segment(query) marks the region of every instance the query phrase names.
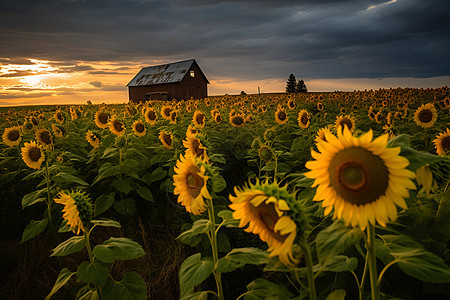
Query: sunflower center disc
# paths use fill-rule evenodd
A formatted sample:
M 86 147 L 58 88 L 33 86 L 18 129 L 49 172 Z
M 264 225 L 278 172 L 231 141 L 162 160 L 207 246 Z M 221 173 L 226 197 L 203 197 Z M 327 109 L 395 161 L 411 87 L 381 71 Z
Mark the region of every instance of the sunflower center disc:
M 166 143 L 167 145 L 171 146 L 172 140 L 169 135 L 165 134 L 163 134 L 163 139 Z
M 431 111 L 427 109 L 423 109 L 425 110 L 421 110 L 418 115 L 419 120 L 424 123 L 429 123 L 432 119 L 433 116 Z
M 344 118 L 340 121 L 340 125 L 343 127 L 345 124 L 350 131 L 352 128 L 352 124 L 351 120 L 347 118 Z
M 140 133 L 142 133 L 144 130 L 144 125 L 141 123 L 137 123 L 135 127 L 136 131 Z
M 123 130 L 122 123 L 118 121 L 117 121 L 115 122 L 114 123 L 114 128 L 117 130 L 115 131 L 121 132 Z
M 50 136 L 48 132 L 44 131 L 45 132 L 42 132 L 40 137 L 43 143 L 49 145 L 47 144 L 51 144 L 51 141 Z
M 201 187 L 202 188 L 204 184 L 204 180 L 199 176 L 195 174 L 189 173 L 186 179 L 186 184 L 188 188 L 190 194 L 192 198 L 197 198 L 201 191 Z
M 7 136 L 8 138 L 8 140 L 13 141 L 17 141 L 20 136 L 19 132 L 17 130 L 13 130 L 9 132 Z
M 235 116 L 232 120 L 233 124 L 238 125 L 242 125 L 244 120 L 243 119 L 242 117 L 238 116 L 236 118 Z
M 196 122 L 201 125 L 202 123 L 203 125 L 203 121 L 204 117 L 203 114 L 198 114 L 196 117 Z
M 331 160 L 329 167 L 330 185 L 343 200 L 352 204 L 361 205 L 375 201 L 384 194 L 388 186 L 388 171 L 382 159 L 366 149 L 358 146 L 353 146 L 342 150 L 335 154 Z
M 222 115 L 218 114 L 216 116 L 216 122 L 220 123 L 222 120 L 221 116 Z
M 58 111 L 57 116 L 58 120 L 62 121 L 63 119 L 63 117 L 61 113 L 59 112 Z
M 40 159 L 41 155 L 40 149 L 38 148 L 31 148 L 29 152 L 29 156 L 32 161 L 36 162 Z
M 275 225 L 279 218 L 273 203 L 268 204 L 262 203 L 257 207 L 257 209 L 259 218 L 264 225 L 265 229 L 269 231 L 271 236 L 281 242 L 285 241 L 287 237 L 287 235 L 282 235 L 278 233 L 277 234 L 274 230 Z
M 303 125 L 306 125 L 308 123 L 309 119 L 306 113 L 303 113 L 301 117 L 301 121 Z
M 450 136 L 447 136 L 442 140 L 441 145 L 444 150 L 446 150 L 450 149 Z
M 170 108 L 166 108 L 164 111 L 164 115 L 166 116 L 170 116 L 171 110 Z
M 98 115 L 98 119 L 102 124 L 106 124 L 107 122 L 108 117 L 105 113 L 101 113 Z
M 204 150 L 199 148 L 200 146 L 200 144 L 198 140 L 196 139 L 194 140 L 193 140 L 192 144 L 193 150 L 195 153 L 197 157 L 203 157 L 204 151 Z
M 281 110 L 278 114 L 278 118 L 282 121 L 286 119 L 286 113 L 285 113 L 282 111 Z
M 147 113 L 148 119 L 152 120 L 152 121 L 156 119 L 156 115 L 154 111 L 150 111 Z

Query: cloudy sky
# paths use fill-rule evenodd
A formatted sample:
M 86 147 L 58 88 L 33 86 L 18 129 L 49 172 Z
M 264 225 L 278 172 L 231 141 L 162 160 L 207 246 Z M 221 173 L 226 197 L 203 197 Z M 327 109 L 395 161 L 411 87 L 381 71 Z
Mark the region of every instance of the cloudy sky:
M 178 0 L 159 1 L 155 0 L 1 0 L 0 5 L 0 105 L 61 103 L 111 102 L 122 103 L 128 100 L 126 85 L 142 67 L 195 58 L 211 83 L 208 88 L 210 95 L 231 94 L 244 90 L 248 93 L 256 93 L 259 85 L 262 92 L 284 92 L 287 77 L 292 73 L 299 79 L 304 79 L 310 91 L 348 90 L 403 86 L 418 87 L 438 87 L 450 84 L 450 20 L 448 16 L 450 1 L 446 0 L 262 0 L 258 1 Z

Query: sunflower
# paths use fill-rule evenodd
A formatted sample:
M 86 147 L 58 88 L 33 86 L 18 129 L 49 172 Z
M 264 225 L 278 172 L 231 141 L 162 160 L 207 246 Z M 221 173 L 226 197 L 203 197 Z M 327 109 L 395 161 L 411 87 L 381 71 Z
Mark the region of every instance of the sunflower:
M 331 133 L 330 129 L 327 127 L 323 127 L 325 128 L 322 128 L 317 131 L 317 135 L 315 139 L 315 141 L 318 145 L 319 141 L 323 141 L 326 142 L 326 135 Z
M 318 186 L 313 201 L 319 201 L 323 200 L 322 205 L 325 209 L 325 215 L 329 214 L 334 207 L 334 218 L 344 219 L 346 225 L 358 226 L 363 230 L 367 227 L 369 222 L 373 225 L 377 222 L 384 228 L 389 220 L 395 220 L 397 216 L 396 204 L 406 210 L 407 206 L 403 198 L 409 197 L 408 189 L 416 189 L 410 178 L 415 178 L 415 174 L 406 168 L 410 164 L 407 159 L 399 155 L 401 148 L 387 148 L 388 136 L 385 134 L 372 141 L 373 134 L 372 129 L 358 138 L 353 136 L 348 128 L 344 127 L 344 132 L 338 131 L 338 138 L 329 132 L 325 134 L 327 141 L 319 141 L 318 146 L 319 152 L 311 151 L 312 157 L 317 160 L 307 162 L 305 167 L 311 170 L 304 175 L 315 180 L 312 187 Z
M 275 119 L 276 123 L 277 123 L 281 125 L 287 123 L 288 119 L 288 115 L 286 114 L 285 110 L 283 110 L 279 105 L 275 114 Z
M 125 124 L 115 118 L 114 116 L 109 123 L 109 127 L 111 132 L 118 136 L 121 136 L 125 134 Z
M 161 109 L 161 116 L 166 119 L 168 120 L 170 119 L 170 115 L 173 109 L 170 105 L 164 105 Z
M 171 112 L 170 117 L 170 123 L 173 124 L 177 124 L 178 120 L 178 112 L 175 110 Z
M 141 120 L 137 120 L 132 124 L 132 128 L 135 135 L 140 137 L 145 135 L 146 134 L 146 130 L 145 125 Z
M 94 117 L 95 123 L 99 128 L 104 129 L 108 127 L 109 122 L 109 118 L 108 114 L 100 110 L 96 112 Z
M 189 125 L 187 130 L 186 135 L 192 134 L 190 135 L 194 135 L 199 131 L 196 128 L 191 125 Z
M 59 138 L 62 138 L 64 134 L 64 129 L 61 127 L 57 125 L 53 124 L 52 125 L 52 130 L 55 136 Z
M 268 110 L 267 109 L 265 105 L 260 105 L 259 107 L 258 105 L 257 112 L 260 113 L 264 113 Z
M 205 125 L 205 117 L 203 113 L 201 111 L 198 110 L 194 113 L 193 117 L 193 121 L 194 125 L 198 128 L 203 128 Z
M 284 264 L 290 266 L 297 262 L 294 258 L 292 252 L 292 248 L 297 232 L 297 224 L 286 213 L 291 210 L 287 203 L 295 196 L 288 193 L 284 188 L 282 189 L 275 183 L 270 184 L 257 182 L 254 184 L 250 183 L 241 189 L 234 187 L 235 197 L 230 194 L 229 198 L 232 203 L 228 206 L 234 211 L 233 216 L 234 219 L 240 220 L 239 227 L 243 227 L 249 224 L 245 231 L 259 235 L 260 239 L 268 244 L 269 257 L 273 257 L 278 256 L 280 261 Z
M 446 153 L 450 152 L 450 131 L 447 127 L 446 131 L 443 132 L 436 136 L 436 139 L 432 140 L 435 145 L 436 151 L 438 155 L 442 156 L 446 155 Z
M 2 136 L 3 142 L 7 145 L 11 147 L 17 146 L 19 145 L 21 140 L 22 140 L 20 128 L 21 127 L 15 126 L 14 127 L 6 128 Z
M 337 131 L 343 131 L 344 129 L 344 127 L 346 127 L 351 131 L 349 132 L 353 132 L 355 127 L 355 121 L 353 117 L 351 116 L 346 115 L 344 116 L 338 116 L 335 123 L 335 127 Z
M 266 162 L 268 162 L 272 160 L 273 158 L 273 153 L 272 151 L 267 145 L 263 144 L 259 147 L 258 152 L 259 158 Z
M 214 119 L 215 115 L 220 114 L 220 111 L 216 108 L 210 111 L 212 119 L 213 117 Z
M 176 174 L 173 176 L 174 184 L 174 194 L 178 196 L 178 202 L 185 207 L 187 211 L 195 215 L 199 215 L 206 210 L 206 205 L 203 199 L 211 199 L 211 195 L 208 191 L 207 186 L 208 176 L 205 175 L 206 170 L 204 165 L 199 164 L 199 160 L 194 157 L 190 156 L 183 157 L 183 155 L 180 155 L 180 159 L 178 160 L 174 169 Z
M 183 145 L 186 149 L 187 148 L 185 156 L 191 156 L 196 157 L 204 161 L 208 161 L 209 159 L 206 152 L 207 148 L 202 144 L 200 139 L 201 135 L 200 134 L 196 135 L 188 134 L 186 138 L 187 139 L 183 141 Z
M 26 142 L 22 148 L 21 149 L 21 153 L 23 160 L 27 165 L 29 167 L 35 169 L 40 169 L 40 167 L 45 158 L 45 156 L 43 150 L 40 145 L 33 141 L 29 143 Z
M 54 115 L 54 118 L 57 122 L 62 123 L 63 123 L 65 119 L 61 111 L 59 110 L 57 110 Z
M 244 116 L 239 114 L 232 115 L 229 119 L 230 124 L 234 127 L 240 127 L 244 125 L 245 124 L 245 120 Z
M 414 116 L 414 120 L 418 126 L 420 126 L 424 128 L 429 128 L 433 126 L 437 119 L 437 112 L 435 106 L 431 103 L 426 103 L 428 104 L 424 104 L 415 111 Z
M 89 130 L 88 130 L 86 134 L 86 139 L 91 146 L 95 148 L 99 147 L 100 143 L 100 141 L 97 135 L 93 133 Z
M 172 143 L 173 143 L 172 135 L 170 132 L 168 133 L 164 131 L 160 131 L 159 138 L 165 148 L 169 149 L 173 149 Z
M 308 128 L 310 124 L 310 118 L 309 114 L 306 110 L 302 109 L 298 114 L 298 120 L 297 118 L 298 123 L 301 128 Z
M 42 129 L 37 130 L 35 135 L 38 142 L 42 144 L 45 149 L 47 149 L 51 147 L 53 143 L 53 140 L 51 135 L 49 131 L 45 129 L 42 128 Z
M 218 124 L 220 124 L 222 122 L 222 118 L 220 112 L 218 115 L 217 113 L 214 117 L 215 122 Z
M 53 200 L 57 203 L 64 205 L 63 213 L 63 217 L 74 233 L 78 235 L 80 231 L 85 232 L 90 227 L 90 223 L 92 219 L 93 211 L 93 207 L 88 196 L 83 192 L 79 191 L 67 193 L 63 191 L 59 193 L 58 197 Z
M 145 112 L 145 118 L 146 122 L 147 122 L 151 125 L 155 125 L 157 122 L 158 116 L 156 112 L 153 108 L 148 108 Z
M 292 110 L 296 108 L 296 104 L 294 100 L 292 99 L 291 99 L 287 101 L 287 105 L 290 110 Z
M 321 102 L 317 102 L 317 108 L 319 111 L 323 111 L 324 110 L 324 106 Z
M 381 111 L 378 111 L 375 115 L 374 121 L 379 124 L 381 124 L 382 123 L 384 119 L 384 115 L 383 114 Z

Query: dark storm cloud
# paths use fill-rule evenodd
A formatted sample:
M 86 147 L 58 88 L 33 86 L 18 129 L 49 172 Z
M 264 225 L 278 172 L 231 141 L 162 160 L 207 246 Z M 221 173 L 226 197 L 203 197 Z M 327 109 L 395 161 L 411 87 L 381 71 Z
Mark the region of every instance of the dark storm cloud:
M 279 1 L 225 1 L 207 0 L 155 1 L 138 0 L 120 1 L 116 0 L 88 1 L 3 1 L 0 5 L 0 40 L 2 44 L 0 57 L 14 59 L 18 57 L 37 58 L 59 61 L 63 64 L 67 61 L 134 61 L 138 64 L 151 60 L 173 61 L 196 58 L 209 79 L 228 77 L 244 80 L 286 77 L 291 72 L 305 78 L 382 77 L 426 77 L 450 75 L 450 61 L 447 53 L 450 48 L 450 20 L 447 16 L 449 5 L 447 0 L 401 0 L 388 4 L 388 0 L 356 0 L 334 1 L 329 0 Z M 93 72 L 110 72 L 107 70 L 89 70 Z

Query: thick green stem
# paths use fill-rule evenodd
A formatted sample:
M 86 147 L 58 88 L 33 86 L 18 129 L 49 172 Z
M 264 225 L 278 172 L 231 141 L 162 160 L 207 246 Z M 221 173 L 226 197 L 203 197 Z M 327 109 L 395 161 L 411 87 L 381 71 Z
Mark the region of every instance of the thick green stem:
M 52 225 L 52 219 L 51 215 L 52 201 L 50 191 L 50 182 L 48 166 L 48 162 L 49 161 L 45 160 L 45 172 L 47 191 L 47 197 L 48 215 L 49 222 L 50 228 Z
M 90 263 L 94 263 L 94 258 L 92 254 L 92 250 L 89 239 L 91 231 L 87 232 L 89 233 L 84 232 L 84 236 L 86 241 L 86 247 L 87 249 L 90 262 Z M 97 291 L 98 298 L 101 300 L 103 299 L 102 294 L 101 288 L 99 285 L 95 284 L 95 287 Z
M 375 251 L 374 243 L 375 241 L 375 226 L 369 223 L 368 230 L 367 228 L 368 234 L 368 239 L 366 247 L 367 247 L 367 253 L 369 266 L 370 280 L 372 300 L 379 300 L 380 298 L 380 294 L 377 285 L 378 276 L 377 275 L 377 271 Z
M 208 208 L 208 215 L 209 219 L 212 224 L 210 233 L 211 239 L 210 238 L 212 251 L 214 265 L 215 267 L 219 259 L 218 256 L 217 238 L 215 224 L 215 220 L 214 209 L 212 199 L 209 199 Z M 224 300 L 223 293 L 222 283 L 221 278 L 221 273 L 219 272 L 213 271 L 213 273 L 216 283 L 218 296 L 219 300 Z
M 313 269 L 313 265 L 311 253 L 307 244 L 307 243 L 303 237 L 301 237 L 299 243 L 303 253 L 305 260 L 307 270 L 308 280 L 308 285 L 309 295 L 310 295 L 309 299 L 314 300 L 316 300 L 316 292 L 314 278 Z

